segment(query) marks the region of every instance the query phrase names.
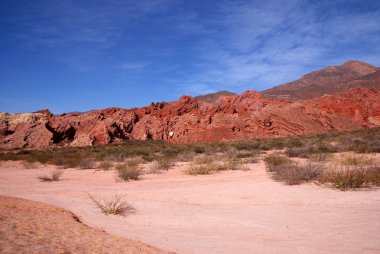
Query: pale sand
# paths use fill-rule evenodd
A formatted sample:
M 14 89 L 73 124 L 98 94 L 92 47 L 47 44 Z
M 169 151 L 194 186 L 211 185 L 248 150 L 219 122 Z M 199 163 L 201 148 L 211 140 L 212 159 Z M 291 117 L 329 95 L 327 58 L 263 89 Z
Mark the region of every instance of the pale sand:
M 113 236 L 99 230 L 88 227 L 81 223 L 76 216 L 66 210 L 49 205 L 33 201 L 11 197 L 0 196 L 0 253 L 6 254 L 7 253 L 129 253 L 133 254 L 142 253 L 154 253 L 158 254 L 167 252 L 161 251 L 155 248 L 142 243 L 119 237 Z
M 47 183 L 38 181 L 38 176 L 51 170 L 52 166 L 36 169 L 24 169 L 12 167 L 14 163 L 2 163 L 0 170 L 0 194 L 25 198 L 59 206 L 74 212 L 87 225 L 102 229 L 111 234 L 141 241 L 159 248 L 180 253 L 380 253 L 380 190 L 342 192 L 313 184 L 306 184 L 298 186 L 288 186 L 272 180 L 265 171 L 263 163 L 251 165 L 251 171 L 228 171 L 206 176 L 190 176 L 183 174 L 184 165 L 178 165 L 163 174 L 142 176 L 140 181 L 122 182 L 115 181 L 115 171 L 105 171 L 66 169 L 60 182 Z M 87 193 L 100 197 L 110 197 L 116 193 L 127 194 L 126 198 L 137 211 L 124 217 L 102 215 L 90 202 Z

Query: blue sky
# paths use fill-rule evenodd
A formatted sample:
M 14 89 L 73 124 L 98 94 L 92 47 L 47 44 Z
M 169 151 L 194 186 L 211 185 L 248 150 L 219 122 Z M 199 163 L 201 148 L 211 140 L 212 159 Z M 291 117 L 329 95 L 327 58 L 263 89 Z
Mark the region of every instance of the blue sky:
M 349 59 L 363 60 L 380 67 L 380 0 L 308 1 L 287 0 L 271 1 L 221 1 L 141 0 L 137 1 L 117 0 L 0 0 L 0 111 L 14 112 L 27 112 L 48 108 L 55 113 L 89 110 L 115 106 L 125 108 L 145 106 L 151 102 L 176 100 L 184 94 L 193 96 L 226 89 L 240 93 L 246 90 L 261 90 L 297 79 L 307 72 L 330 65 L 338 65 Z

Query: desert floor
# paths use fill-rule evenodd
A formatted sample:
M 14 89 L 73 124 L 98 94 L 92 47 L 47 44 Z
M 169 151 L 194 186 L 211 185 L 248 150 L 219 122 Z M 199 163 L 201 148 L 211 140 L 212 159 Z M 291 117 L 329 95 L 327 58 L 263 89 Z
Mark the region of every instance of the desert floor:
M 115 171 L 65 169 L 61 182 L 41 182 L 37 177 L 53 170 L 54 166 L 42 166 L 38 169 L 23 169 L 18 162 L 3 162 L 0 168 L 0 195 L 19 197 L 58 206 L 74 213 L 85 225 L 105 231 L 114 236 L 140 241 L 159 248 L 180 253 L 380 253 L 380 189 L 344 192 L 313 184 L 305 184 L 297 186 L 288 186 L 272 180 L 265 171 L 263 162 L 250 165 L 251 171 L 226 171 L 204 176 L 191 176 L 183 174 L 184 166 L 178 163 L 171 169 L 160 174 L 144 174 L 139 181 L 121 182 L 115 180 Z M 99 198 L 106 198 L 117 194 L 126 195 L 126 199 L 136 210 L 125 217 L 103 215 L 89 200 L 88 193 Z
M 100 230 L 91 228 L 81 223 L 76 216 L 66 210 L 49 205 L 33 201 L 11 197 L 0 196 L 0 253 L 101 253 L 168 253 L 146 245 L 146 244 L 110 235 Z

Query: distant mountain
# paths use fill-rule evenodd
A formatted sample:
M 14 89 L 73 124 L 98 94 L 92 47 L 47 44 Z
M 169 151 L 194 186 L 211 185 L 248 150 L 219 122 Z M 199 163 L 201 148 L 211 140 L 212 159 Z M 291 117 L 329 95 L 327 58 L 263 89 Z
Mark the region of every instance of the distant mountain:
M 322 96 L 325 94 L 332 94 L 344 91 L 350 88 L 361 86 L 362 87 L 380 89 L 380 68 L 376 67 L 364 62 L 358 61 L 348 61 L 339 66 L 332 66 L 312 72 L 295 81 L 281 85 L 262 91 L 263 96 L 269 98 L 277 98 L 293 100 L 301 100 L 317 98 Z
M 224 90 L 214 93 L 211 93 L 203 95 L 198 96 L 194 97 L 200 101 L 212 104 L 216 104 L 221 97 L 235 95 L 237 94 L 235 93 Z

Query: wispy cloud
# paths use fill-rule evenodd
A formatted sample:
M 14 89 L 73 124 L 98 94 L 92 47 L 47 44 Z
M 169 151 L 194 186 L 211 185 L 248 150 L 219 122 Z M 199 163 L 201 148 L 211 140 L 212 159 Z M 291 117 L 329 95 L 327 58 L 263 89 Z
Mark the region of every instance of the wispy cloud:
M 199 49 L 201 60 L 198 64 L 202 66 L 201 71 L 196 73 L 192 73 L 185 78 L 186 90 L 193 90 L 187 86 L 190 82 L 194 84 L 194 90 L 198 86 L 207 87 L 214 90 L 227 89 L 235 90 L 254 89 L 260 90 L 270 86 L 294 80 L 303 74 L 316 68 L 320 68 L 330 64 L 339 64 L 348 59 L 368 60 L 375 64 L 380 64 L 380 46 L 379 42 L 380 34 L 380 4 L 375 8 L 359 1 L 339 1 L 332 4 L 324 1 L 318 2 L 308 2 L 296 1 L 246 1 L 242 2 L 230 1 L 221 5 L 213 24 L 208 23 L 204 25 L 209 27 L 214 38 L 207 38 L 209 42 Z M 214 36 L 215 25 L 220 32 L 219 36 Z
M 106 59 L 109 55 L 109 51 L 115 47 L 119 47 L 122 42 L 126 44 L 136 36 L 133 30 L 139 22 L 144 22 L 147 16 L 157 13 L 164 12 L 172 0 L 163 0 L 151 1 L 147 0 L 137 1 L 123 1 L 119 0 L 101 1 L 91 4 L 86 4 L 70 0 L 57 2 L 47 1 L 41 1 L 35 4 L 31 3 L 25 3 L 26 15 L 19 16 L 15 17 L 10 14 L 5 18 L 0 18 L 0 22 L 6 23 L 15 24 L 19 27 L 19 31 L 14 31 L 13 38 L 3 38 L 3 40 L 14 40 L 21 41 L 23 46 L 32 51 L 37 51 L 42 50 L 56 52 L 61 52 L 57 56 L 62 62 L 70 65 L 76 69 L 86 71 L 95 69 L 105 61 L 115 59 Z

